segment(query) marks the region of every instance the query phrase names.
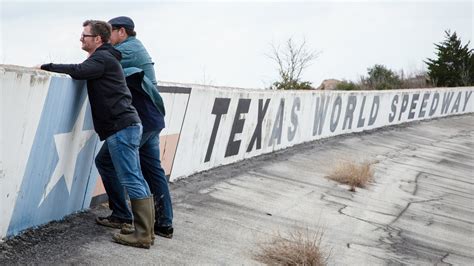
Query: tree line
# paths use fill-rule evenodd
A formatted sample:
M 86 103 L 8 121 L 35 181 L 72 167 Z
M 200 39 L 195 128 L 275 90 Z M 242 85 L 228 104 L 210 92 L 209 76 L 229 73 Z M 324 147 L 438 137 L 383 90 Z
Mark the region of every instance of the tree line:
M 435 44 L 435 58 L 428 58 L 423 62 L 427 65 L 427 70 L 407 76 L 402 70 L 399 74 L 381 64 L 377 64 L 367 69 L 367 75 L 361 77 L 358 82 L 344 80 L 335 84 L 335 89 L 340 90 L 384 90 L 408 88 L 447 87 L 470 86 L 474 86 L 474 50 L 469 47 L 470 41 L 463 45 L 461 40 L 456 33 L 446 29 L 445 34 L 445 38 L 442 42 Z M 305 41 L 298 45 L 290 38 L 283 49 L 279 49 L 279 47 L 272 46 L 272 53 L 268 56 L 275 61 L 278 67 L 279 80 L 274 82 L 269 89 L 282 90 L 289 90 L 314 89 L 311 82 L 302 80 L 301 76 L 304 70 L 318 57 L 319 53 L 308 49 Z

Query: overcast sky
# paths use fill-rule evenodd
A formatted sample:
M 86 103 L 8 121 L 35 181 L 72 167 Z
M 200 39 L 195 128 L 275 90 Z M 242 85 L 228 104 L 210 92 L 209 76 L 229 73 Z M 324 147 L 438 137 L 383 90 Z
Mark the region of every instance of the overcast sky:
M 137 36 L 145 45 L 156 64 L 158 80 L 186 83 L 196 83 L 251 88 L 261 88 L 269 86 L 277 77 L 276 65 L 265 55 L 271 51 L 271 44 L 283 44 L 291 36 L 296 42 L 305 39 L 309 49 L 320 51 L 320 55 L 304 73 L 303 78 L 318 86 L 323 80 L 332 78 L 354 80 L 367 73 L 367 68 L 376 64 L 382 64 L 396 71 L 403 69 L 406 73 L 416 73 L 426 68 L 423 62 L 427 57 L 434 57 L 434 44 L 444 40 L 444 31 L 449 29 L 458 33 L 464 44 L 473 39 L 474 9 L 473 1 L 456 2 L 452 1 L 251 1 L 182 2 L 172 1 L 146 2 L 118 1 L 34 1 L 1 1 L 0 64 L 31 66 L 42 63 L 79 63 L 86 59 L 86 53 L 81 50 L 79 39 L 82 29 L 82 22 L 87 19 L 108 20 L 114 16 L 128 15 L 135 21 Z

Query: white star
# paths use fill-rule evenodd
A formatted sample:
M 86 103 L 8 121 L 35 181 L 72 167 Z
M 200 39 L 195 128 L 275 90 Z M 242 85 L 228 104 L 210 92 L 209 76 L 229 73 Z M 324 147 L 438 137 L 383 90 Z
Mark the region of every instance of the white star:
M 60 179 L 64 176 L 69 194 L 70 193 L 74 176 L 75 168 L 78 155 L 89 139 L 93 136 L 94 132 L 93 130 L 82 130 L 84 122 L 85 113 L 87 104 L 87 98 L 86 98 L 71 132 L 58 134 L 54 135 L 54 139 L 59 159 L 55 169 L 49 181 L 38 206 L 40 206 Z

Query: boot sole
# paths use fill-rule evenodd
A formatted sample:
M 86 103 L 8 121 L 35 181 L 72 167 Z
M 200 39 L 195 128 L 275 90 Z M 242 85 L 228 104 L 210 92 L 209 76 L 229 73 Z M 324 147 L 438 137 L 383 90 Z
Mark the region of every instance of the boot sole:
M 151 242 L 150 244 L 140 243 L 131 243 L 124 241 L 119 238 L 117 238 L 113 237 L 114 242 L 124 245 L 135 247 L 139 248 L 150 249 L 151 246 Z
M 155 230 L 155 235 L 159 235 L 158 236 L 170 239 L 172 239 L 173 235 L 174 234 L 166 234 L 160 233 L 156 231 Z
M 125 233 L 122 229 L 120 232 L 120 234 L 132 234 L 135 232 L 133 231 L 125 231 Z M 151 245 L 154 245 L 155 241 L 154 242 L 155 238 L 153 237 L 151 241 Z

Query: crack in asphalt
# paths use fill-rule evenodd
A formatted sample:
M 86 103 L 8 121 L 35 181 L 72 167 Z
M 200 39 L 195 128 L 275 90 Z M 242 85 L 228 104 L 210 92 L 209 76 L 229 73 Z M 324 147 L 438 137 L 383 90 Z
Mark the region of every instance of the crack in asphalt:
M 450 266 L 454 265 L 453 264 L 443 261 L 451 254 L 448 252 L 440 259 L 440 262 L 445 263 Z
M 399 220 L 401 217 L 408 209 L 411 205 L 412 204 L 418 203 L 422 203 L 436 201 L 442 200 L 444 198 L 437 198 L 435 199 L 422 200 L 416 201 L 412 201 L 408 203 L 402 211 L 398 214 L 394 220 L 389 223 L 389 225 L 391 225 Z
M 418 183 L 419 179 L 423 174 L 426 178 L 427 175 L 423 172 L 419 172 L 416 176 L 414 181 L 415 185 L 414 190 L 412 193 L 412 195 L 416 196 L 416 195 L 418 191 L 418 185 L 419 187 Z
M 336 205 L 340 205 L 342 207 L 338 209 L 338 213 L 363 222 L 367 223 L 378 228 L 383 228 L 385 225 L 371 221 L 360 218 L 343 212 L 343 208 L 344 209 L 350 206 L 344 204 L 329 200 L 324 197 L 323 198 L 324 194 L 321 198 L 322 200 Z

